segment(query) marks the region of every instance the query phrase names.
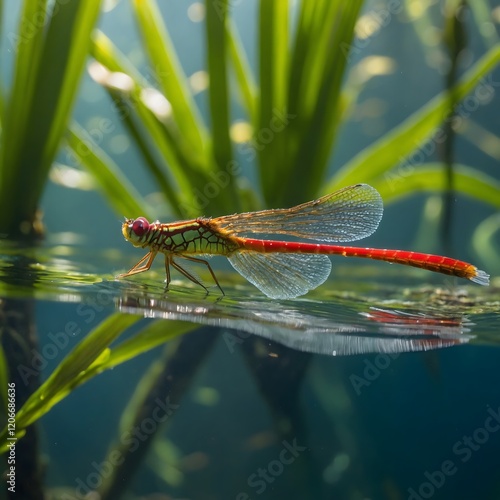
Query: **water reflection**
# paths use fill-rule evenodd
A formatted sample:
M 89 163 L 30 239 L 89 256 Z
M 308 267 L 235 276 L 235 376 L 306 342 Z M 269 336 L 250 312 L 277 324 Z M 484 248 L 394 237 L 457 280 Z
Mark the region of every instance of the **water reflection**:
M 153 297 L 145 292 L 120 296 L 116 302 L 118 309 L 123 312 L 143 315 L 149 318 L 159 318 L 171 320 L 180 320 L 234 330 L 236 335 L 255 334 L 296 350 L 333 356 L 378 352 L 386 353 L 420 351 L 453 346 L 469 342 L 474 336 L 470 334 L 471 322 L 464 316 L 459 314 L 434 316 L 430 314 L 408 312 L 364 306 L 358 311 L 339 303 L 308 300 L 283 301 L 255 300 L 218 300 L 212 301 L 194 298 L 188 299 L 173 295 L 166 297 Z
M 65 337 L 55 373 L 60 375 L 51 389 L 60 387 L 65 373 L 74 388 L 84 381 L 89 381 L 89 397 L 74 396 L 69 419 L 60 407 L 45 418 L 54 425 L 47 441 L 56 443 L 49 452 L 65 464 L 69 449 L 75 449 L 75 476 L 69 475 L 69 484 L 76 485 L 82 477 L 88 491 L 98 489 L 101 498 L 117 498 L 133 487 L 130 479 L 140 472 L 149 484 L 151 470 L 171 488 L 164 471 L 177 467 L 185 477 L 181 492 L 205 490 L 222 463 L 228 490 L 218 498 L 234 498 L 248 486 L 247 479 L 259 467 L 272 462 L 281 451 L 271 444 L 296 442 L 313 450 L 302 459 L 308 472 L 300 485 L 313 498 L 323 498 L 321 490 L 341 491 L 343 481 L 359 482 L 364 476 L 346 465 L 366 460 L 367 429 L 376 421 L 376 457 L 370 465 L 380 463 L 379 450 L 394 445 L 396 457 L 408 450 L 396 447 L 421 427 L 426 432 L 415 436 L 416 450 L 435 422 L 434 415 L 423 426 L 421 409 L 455 392 L 458 402 L 453 415 L 462 415 L 464 384 L 456 384 L 456 377 L 442 377 L 447 386 L 433 385 L 438 377 L 424 377 L 418 367 L 423 358 L 426 370 L 434 374 L 441 356 L 370 355 L 328 359 L 332 356 L 365 353 L 394 353 L 426 350 L 463 344 L 488 331 L 497 335 L 499 321 L 486 328 L 487 312 L 498 308 L 497 298 L 452 290 L 446 295 L 431 287 L 408 289 L 371 284 L 353 279 L 292 301 L 270 301 L 248 285 L 225 286 L 226 297 L 205 293 L 181 280 L 165 291 L 161 272 L 140 279 L 115 281 L 112 274 L 97 274 L 84 265 L 60 264 L 58 256 L 23 261 L 15 254 L 0 264 L 0 302 L 3 306 L 4 331 L 13 317 L 19 322 L 15 330 L 29 331 L 31 327 L 20 323 L 30 321 L 42 335 L 39 353 L 43 355 L 53 338 L 47 325 L 78 324 L 86 339 Z M 121 439 L 123 428 L 116 425 L 121 403 L 114 396 L 121 391 L 131 398 L 123 412 L 129 425 L 124 433 L 150 422 L 157 400 L 183 406 L 175 417 L 166 420 L 182 447 L 179 457 L 160 455 L 158 443 L 165 448 L 164 428 L 155 424 L 136 450 Z M 99 400 L 112 416 L 98 439 L 79 430 L 64 433 L 67 422 L 88 421 L 80 416 Z M 117 453 L 123 460 L 101 487 L 87 481 L 95 474 L 92 463 L 104 463 Z M 111 372 L 126 360 L 140 363 L 137 355 L 161 344 L 167 345 L 142 376 L 132 362 L 120 372 Z M 202 406 L 191 397 L 201 390 L 220 398 L 218 404 Z M 390 438 L 397 424 L 411 415 L 416 416 L 410 432 L 404 427 L 393 445 Z M 110 450 L 107 456 L 97 455 L 82 442 L 103 441 Z M 227 436 L 228 447 L 205 445 L 204 436 Z M 470 397 L 483 392 L 483 380 L 478 378 L 477 389 L 469 389 Z M 197 468 L 209 478 L 205 481 L 190 475 Z M 130 317 L 130 313 L 161 320 L 152 322 Z M 89 380 L 103 370 L 108 370 L 108 379 L 104 376 L 93 382 Z M 233 342 L 235 350 L 220 348 L 221 341 Z M 453 350 L 453 357 L 469 354 L 472 350 Z M 37 471 L 23 471 L 22 478 L 32 478 Z M 71 443 L 63 453 L 57 449 L 62 442 Z M 12 359 L 13 346 L 6 346 L 7 357 Z M 420 392 L 409 391 L 417 379 Z M 28 456 L 40 455 L 32 444 Z M 253 463 L 254 453 L 268 450 Z M 111 345 L 111 340 L 123 334 L 121 342 Z M 474 372 L 489 365 L 471 365 Z M 146 466 L 144 459 L 149 453 L 153 459 Z M 192 325 L 211 326 L 190 331 Z M 116 427 L 121 429 L 115 436 L 108 431 Z M 107 271 L 120 267 L 106 263 Z M 50 376 L 44 391 L 50 394 Z M 317 358 L 303 352 L 324 354 Z M 71 305 L 59 308 L 55 301 Z M 22 305 L 21 314 L 11 315 Z M 85 371 L 76 362 L 86 363 Z M 466 385 L 474 377 L 464 377 Z M 349 433 L 357 439 L 344 439 Z M 124 389 L 116 382 L 124 380 Z
M 355 274 L 343 287 L 339 283 L 335 289 L 325 287 L 303 298 L 285 301 L 273 301 L 264 297 L 248 285 L 226 284 L 227 295 L 205 294 L 182 281 L 179 287 L 174 280 L 172 289 L 166 291 L 163 282 L 163 272 L 152 271 L 146 279 L 116 281 L 113 274 L 97 274 L 80 271 L 93 269 L 78 260 L 79 254 L 71 258 L 54 253 L 54 248 L 31 250 L 38 258 L 23 264 L 23 250 L 14 248 L 4 248 L 5 258 L 0 267 L 0 295 L 53 301 L 96 304 L 107 306 L 112 305 L 124 313 L 138 313 L 146 317 L 175 320 L 230 329 L 237 339 L 253 334 L 279 343 L 295 350 L 332 356 L 377 352 L 412 352 L 453 346 L 469 342 L 478 335 L 484 338 L 484 322 L 479 314 L 489 312 L 498 302 L 492 286 L 488 292 L 492 294 L 490 300 L 474 295 L 479 292 L 471 288 L 442 290 L 430 287 L 416 287 L 407 290 L 397 286 L 384 286 L 357 282 Z M 107 269 L 115 269 L 117 265 L 103 257 Z M 224 282 L 231 283 L 232 274 L 228 274 Z M 479 330 L 475 325 L 478 321 L 482 324 Z

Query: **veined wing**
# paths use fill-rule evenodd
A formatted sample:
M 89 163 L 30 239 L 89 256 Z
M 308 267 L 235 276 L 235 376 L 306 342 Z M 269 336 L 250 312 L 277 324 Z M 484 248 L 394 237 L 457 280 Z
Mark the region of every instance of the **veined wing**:
M 250 251 L 235 252 L 229 256 L 230 263 L 239 273 L 269 297 L 275 299 L 289 299 L 303 295 L 322 284 L 328 277 L 331 271 L 331 263 L 328 257 L 324 255 L 312 254 L 272 253 L 266 254 Z
M 383 213 L 383 203 L 379 193 L 371 186 L 364 184 L 357 184 L 340 190 L 313 201 L 287 209 L 275 209 L 231 215 L 212 219 L 212 224 L 223 230 L 236 234 L 246 233 L 273 234 L 283 234 L 305 239 L 334 242 L 344 242 L 357 240 L 369 236 L 377 229 Z

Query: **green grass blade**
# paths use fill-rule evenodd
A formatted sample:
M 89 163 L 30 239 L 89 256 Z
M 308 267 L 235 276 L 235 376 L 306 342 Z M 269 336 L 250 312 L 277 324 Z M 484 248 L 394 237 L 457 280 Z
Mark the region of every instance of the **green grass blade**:
M 446 190 L 448 185 L 445 171 L 441 163 L 429 163 L 410 172 L 405 172 L 404 176 L 398 175 L 397 170 L 392 176 L 390 172 L 384 176 L 371 179 L 370 184 L 378 190 L 386 203 L 398 200 L 417 192 L 426 191 L 438 192 Z M 454 191 L 488 204 L 500 209 L 500 181 L 471 167 L 458 164 L 453 168 L 453 183 Z
M 109 356 L 109 345 L 128 328 L 139 320 L 142 316 L 134 315 L 124 315 L 120 313 L 114 313 L 107 318 L 83 339 L 63 360 L 49 377 L 30 397 L 18 412 L 16 420 L 17 428 L 21 430 L 34 422 L 50 410 L 52 406 L 69 393 L 76 380 L 100 358 L 104 360 Z
M 227 185 L 219 194 L 224 197 L 224 201 L 227 209 L 239 210 L 240 204 L 235 187 L 232 169 L 228 168 L 232 163 L 233 156 L 230 137 L 228 69 L 228 46 L 226 25 L 228 4 L 226 0 L 220 0 L 215 8 L 211 0 L 206 0 L 206 7 L 207 66 L 210 78 L 209 93 L 209 103 L 211 123 L 212 143 L 212 150 L 215 163 L 215 169 L 227 175 Z
M 2 149 L 3 161 L 4 166 L 2 184 L 9 184 L 5 176 L 14 174 L 12 166 L 24 143 L 23 133 L 30 114 L 29 112 L 37 84 L 37 75 L 41 53 L 44 45 L 43 30 L 39 27 L 33 31 L 32 19 L 39 19 L 42 26 L 45 21 L 47 6 L 47 0 L 25 0 L 22 7 L 18 32 L 8 34 L 10 49 L 16 53 L 14 75 L 11 90 L 8 97 L 4 129 Z M 31 37 L 25 34 L 31 32 Z
M 113 313 L 86 336 L 64 359 L 49 377 L 26 402 L 18 412 L 16 418 L 16 432 L 18 437 L 22 437 L 25 428 L 33 423 L 49 411 L 56 404 L 63 399 L 76 388 L 105 370 L 119 365 L 155 347 L 199 327 L 186 322 L 178 321 L 169 322 L 157 321 L 150 323 L 133 337 L 113 348 L 109 347 L 125 330 L 143 318 L 139 315 L 125 315 L 121 313 Z M 0 439 L 5 437 L 6 432 L 5 428 L 1 434 Z
M 77 377 L 72 385 L 72 388 L 79 386 L 105 370 L 113 368 L 164 343 L 174 339 L 190 331 L 200 327 L 191 323 L 180 321 L 156 321 L 149 324 L 131 338 L 123 342 L 106 352 L 106 356 L 102 356 L 98 363 L 95 363 Z
M 255 128 L 257 123 L 256 102 L 257 91 L 256 86 L 247 57 L 235 25 L 229 18 L 226 25 L 229 53 L 229 55 L 236 78 L 237 83 L 242 97 L 242 101 L 251 123 Z
M 52 60 L 53 55 L 61 43 L 61 34 L 68 33 L 65 37 L 70 42 L 71 46 L 67 54 L 65 71 L 59 89 L 57 103 L 43 152 L 42 162 L 47 172 L 59 146 L 60 138 L 64 132 L 69 115 L 79 87 L 78 85 L 87 59 L 90 45 L 90 35 L 95 25 L 100 12 L 101 0 L 87 0 L 81 2 L 78 9 L 71 13 L 73 21 L 68 31 L 64 32 L 70 15 L 62 17 L 62 12 L 54 16 L 48 31 L 46 39 L 46 46 L 41 63 L 44 68 L 49 68 Z M 40 182 L 46 178 L 46 172 L 41 172 Z
M 121 117 L 125 117 L 125 124 L 136 139 L 140 138 L 138 145 L 144 156 L 146 164 L 170 203 L 173 212 L 183 217 L 193 217 L 200 214 L 200 209 L 211 206 L 222 213 L 231 209 L 228 202 L 224 207 L 224 193 L 228 189 L 222 189 L 221 196 L 209 198 L 204 205 L 200 195 L 208 184 L 213 184 L 212 172 L 207 171 L 207 164 L 209 160 L 205 159 L 203 164 L 199 162 L 193 150 L 182 138 L 176 122 L 172 118 L 160 119 L 146 104 L 143 99 L 144 91 L 150 89 L 148 83 L 102 32 L 95 31 L 91 52 L 92 56 L 109 71 L 126 74 L 131 80 L 128 90 L 120 90 L 104 81 L 100 81 L 107 89 L 118 108 Z M 158 152 L 164 165 L 155 165 L 151 160 Z
M 5 175 L 2 181 L 3 194 L 0 198 L 0 208 L 12 225 L 18 225 L 20 221 L 32 221 L 52 162 L 58 148 L 76 93 L 81 75 L 88 53 L 90 35 L 99 13 L 100 0 L 56 2 L 51 10 L 52 14 L 47 27 L 42 23 L 35 31 L 33 37 L 28 37 L 26 45 L 39 44 L 26 54 L 18 53 L 19 69 L 16 74 L 12 99 L 9 105 L 8 120 L 9 132 L 17 135 L 5 139 L 5 156 L 6 162 L 3 166 Z M 21 71 L 22 64 L 33 64 L 33 69 Z M 17 102 L 23 99 L 27 102 L 18 109 L 13 109 Z M 22 113 L 18 120 L 11 117 L 18 112 Z M 19 179 L 29 179 L 28 190 L 26 182 L 19 182 Z M 28 94 L 18 95 L 20 89 Z M 14 127 L 10 131 L 11 121 Z M 9 228 L 13 233 L 16 229 Z
M 5 352 L 1 343 L 0 344 L 0 381 L 1 387 L 5 387 L 0 396 L 0 415 L 7 415 L 8 395 L 9 371 L 7 360 L 5 356 Z
M 37 76 L 40 57 L 44 46 L 43 29 L 38 28 L 33 31 L 32 19 L 38 19 L 44 26 L 47 0 L 25 0 L 21 9 L 20 20 L 17 33 L 9 32 L 8 37 L 9 49 L 16 54 L 14 65 L 14 74 L 10 90 L 6 94 L 6 104 L 2 126 L 0 154 L 1 158 L 0 183 L 0 211 L 5 215 L 0 225 L 0 231 L 9 235 L 18 235 L 21 231 L 20 225 L 26 220 L 33 221 L 35 215 L 32 207 L 22 212 L 19 205 L 23 197 L 20 192 L 20 188 L 26 191 L 24 184 L 19 182 L 19 178 L 30 178 L 29 166 L 23 169 L 27 171 L 24 176 L 18 159 L 26 144 L 25 130 L 31 114 L 30 110 L 37 85 Z M 33 183 L 31 188 L 36 191 L 40 188 Z
M 472 237 L 472 245 L 474 250 L 481 259 L 488 264 L 488 269 L 498 274 L 500 270 L 498 255 L 498 246 L 496 242 L 499 234 L 500 234 L 500 211 L 483 220 L 477 227 Z
M 171 103 L 174 116 L 182 137 L 196 152 L 199 157 L 198 160 L 203 163 L 207 153 L 206 134 L 202 121 L 192 96 L 181 66 L 177 58 L 175 50 L 163 22 L 162 17 L 155 0 L 133 0 L 132 4 L 145 46 L 162 91 Z
M 267 203 L 277 202 L 285 188 L 283 180 L 287 169 L 287 158 L 285 154 L 285 138 L 284 131 L 273 133 L 272 127 L 277 113 L 286 114 L 288 94 L 289 48 L 289 9 L 288 0 L 279 0 L 273 1 L 261 0 L 259 14 L 259 82 L 260 92 L 258 106 L 258 125 L 255 131 L 254 141 L 259 155 L 259 173 L 264 197 Z
M 477 28 L 485 43 L 488 48 L 495 47 L 493 46 L 499 42 L 499 37 L 493 23 L 492 16 L 492 7 L 489 1 L 485 0 L 475 0 L 466 4 L 466 8 L 470 8 Z
M 313 26 L 308 34 L 310 47 L 302 70 L 306 76 L 302 76 L 303 81 L 299 92 L 292 79 L 289 101 L 291 106 L 297 107 L 293 111 L 299 118 L 291 123 L 292 129 L 297 128 L 295 135 L 296 153 L 291 159 L 291 169 L 287 178 L 285 206 L 301 200 L 310 199 L 315 196 L 323 183 L 326 170 L 338 129 L 344 114 L 342 98 L 342 86 L 348 61 L 348 52 L 354 36 L 354 28 L 364 0 L 355 0 L 350 2 L 329 1 L 322 4 L 323 8 L 321 12 L 317 8 L 314 14 Z M 293 180 L 303 176 L 304 182 L 298 183 Z M 307 176 L 302 175 L 307 167 Z
M 133 79 L 136 84 L 145 87 L 149 84 L 147 81 L 130 61 L 126 57 L 113 43 L 110 38 L 97 28 L 93 33 L 91 38 L 90 55 L 94 58 L 106 68 L 113 72 L 118 72 L 125 73 Z
M 144 91 L 149 88 L 148 83 L 136 69 L 102 32 L 95 31 L 91 48 L 91 54 L 99 63 L 112 72 L 125 74 L 132 80 L 126 90 L 117 89 L 109 86 L 107 82 L 101 82 L 109 92 L 120 116 L 130 117 L 132 113 L 136 114 L 141 124 L 164 159 L 168 164 L 174 177 L 178 183 L 181 191 L 188 190 L 191 185 L 189 174 L 194 174 L 193 169 L 186 171 L 194 162 L 189 160 L 189 153 L 185 153 L 177 140 L 179 134 L 174 131 L 170 131 L 168 126 L 161 122 L 157 118 L 145 104 L 142 97 Z M 123 109 L 120 105 L 121 100 L 128 104 L 128 109 Z
M 288 108 L 293 112 L 299 111 L 299 102 L 295 100 L 302 95 L 304 86 L 307 85 L 307 76 L 303 69 L 307 63 L 309 52 L 311 49 L 311 39 L 315 31 L 314 20 L 314 15 L 319 3 L 315 5 L 311 2 L 301 1 L 298 16 L 298 22 L 293 44 L 290 67 L 289 96 Z
M 304 96 L 311 83 L 308 77 L 307 68 L 314 56 L 314 35 L 316 31 L 317 15 L 323 14 L 324 6 L 323 0 L 314 3 L 301 0 L 299 9 L 297 25 L 290 58 L 290 71 L 288 97 L 288 110 L 294 118 L 287 128 L 287 157 L 283 159 L 289 172 L 293 167 L 294 162 L 299 150 L 304 131 L 309 125 L 311 112 L 304 109 Z M 284 206 L 285 187 L 282 191 L 282 201 L 280 205 Z
M 110 369 L 154 348 L 200 327 L 198 325 L 183 321 L 156 321 L 151 323 L 131 338 L 121 343 L 117 347 L 113 348 L 109 357 L 102 365 L 101 369 Z
M 378 141 L 363 150 L 335 174 L 333 178 L 324 188 L 323 193 L 331 192 L 343 186 L 360 182 L 370 182 L 391 169 L 420 145 L 424 144 L 431 135 L 435 135 L 436 140 L 442 141 L 442 137 L 438 138 L 436 134 L 442 134 L 442 130 L 438 128 L 449 112 L 449 91 L 443 91 L 422 108 L 408 118 L 401 124 L 385 135 Z M 494 86 L 499 86 L 496 82 L 489 83 L 481 81 L 500 61 L 500 46 L 496 46 L 485 54 L 473 67 L 469 69 L 460 81 L 451 89 L 456 97 L 463 100 L 478 84 Z
M 119 109 L 131 137 L 141 153 L 145 162 L 145 167 L 152 175 L 159 191 L 163 193 L 170 204 L 172 214 L 180 218 L 185 218 L 195 214 L 183 209 L 182 197 L 179 194 L 176 183 L 167 175 L 165 166 L 154 150 L 151 146 L 151 139 L 153 135 L 149 133 L 152 129 L 155 132 L 160 130 L 155 125 L 155 119 L 149 115 L 145 109 L 142 116 L 146 116 L 146 120 L 137 119 L 136 114 L 140 114 L 130 101 L 125 99 L 117 92 L 107 89 L 113 101 Z M 151 124 L 149 128 L 144 127 L 147 124 Z
M 0 84 L 0 135 L 3 135 L 5 119 L 5 91 L 3 87 L 4 86 Z M 1 174 L 2 169 L 2 165 L 3 159 L 1 153 L 0 154 L 0 182 L 1 184 L 2 172 Z M 0 144 L 2 144 L 1 139 L 0 140 Z M 1 65 L 1 60 L 0 63 Z
M 3 127 L 5 116 L 5 91 L 3 83 L 0 83 L 0 134 L 2 134 Z M 3 35 L 3 24 L 4 18 L 3 13 L 4 5 L 3 0 L 0 0 L 0 37 L 4 36 Z M 0 66 L 4 67 L 3 66 L 3 56 L 4 55 L 0 54 Z M 2 159 L 2 155 L 0 152 L 0 170 L 1 172 Z M 1 179 L 1 173 L 0 176 Z
M 75 122 L 68 128 L 66 136 L 67 143 L 77 158 L 86 169 L 94 176 L 105 196 L 105 198 L 119 215 L 134 218 L 140 216 L 144 216 L 150 220 L 154 219 L 150 209 L 132 184 L 122 173 L 117 165 L 106 154 L 97 144 L 93 143 L 89 146 L 90 139 L 83 128 Z
M 158 186 L 162 190 L 170 204 L 173 212 L 183 217 L 199 215 L 194 190 L 197 186 L 202 189 L 210 180 L 203 167 L 193 156 L 192 151 L 186 148 L 185 141 L 181 141 L 176 125 L 170 120 L 166 123 L 160 120 L 143 101 L 144 90 L 149 88 L 148 83 L 136 69 L 102 32 L 95 31 L 91 48 L 91 55 L 110 72 L 127 74 L 131 81 L 129 90 L 122 90 L 111 87 L 105 82 L 101 82 L 109 92 L 121 119 L 124 119 L 126 125 L 138 144 L 146 163 Z M 159 165 L 154 162 L 155 152 L 160 154 L 163 165 Z

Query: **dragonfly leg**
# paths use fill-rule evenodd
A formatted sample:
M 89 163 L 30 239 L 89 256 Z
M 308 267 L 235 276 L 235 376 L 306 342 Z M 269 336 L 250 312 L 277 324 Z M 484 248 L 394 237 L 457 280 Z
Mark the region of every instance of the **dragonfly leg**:
M 184 256 L 182 257 L 193 262 L 199 263 L 205 265 L 209 271 L 215 283 L 219 289 L 222 294 L 222 295 L 226 295 L 222 289 L 209 263 L 210 262 L 205 261 L 205 260 L 188 256 Z
M 203 284 L 200 280 L 190 273 L 190 272 L 183 268 L 176 262 L 175 262 L 172 258 L 170 262 L 175 269 L 191 281 L 196 284 L 204 288 L 207 294 L 209 293 L 208 289 Z
M 165 254 L 165 260 L 166 280 L 166 288 L 168 289 L 171 279 L 170 268 L 170 264 L 173 264 L 171 256 L 167 254 Z
M 149 270 L 156 256 L 157 252 L 152 251 L 147 254 L 131 269 L 127 272 L 116 276 L 119 278 L 123 278 Z

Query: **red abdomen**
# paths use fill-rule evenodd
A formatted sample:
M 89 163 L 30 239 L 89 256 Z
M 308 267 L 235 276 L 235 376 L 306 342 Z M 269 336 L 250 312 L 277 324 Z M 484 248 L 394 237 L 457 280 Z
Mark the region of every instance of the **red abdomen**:
M 293 253 L 313 253 L 331 255 L 341 255 L 347 257 L 353 257 L 366 258 L 415 267 L 468 279 L 480 284 L 487 285 L 490 277 L 483 271 L 479 271 L 474 265 L 457 259 L 436 255 L 403 250 L 382 249 L 355 247 L 337 245 L 294 242 L 285 242 L 244 238 L 238 238 L 245 249 L 268 253 L 272 252 Z

